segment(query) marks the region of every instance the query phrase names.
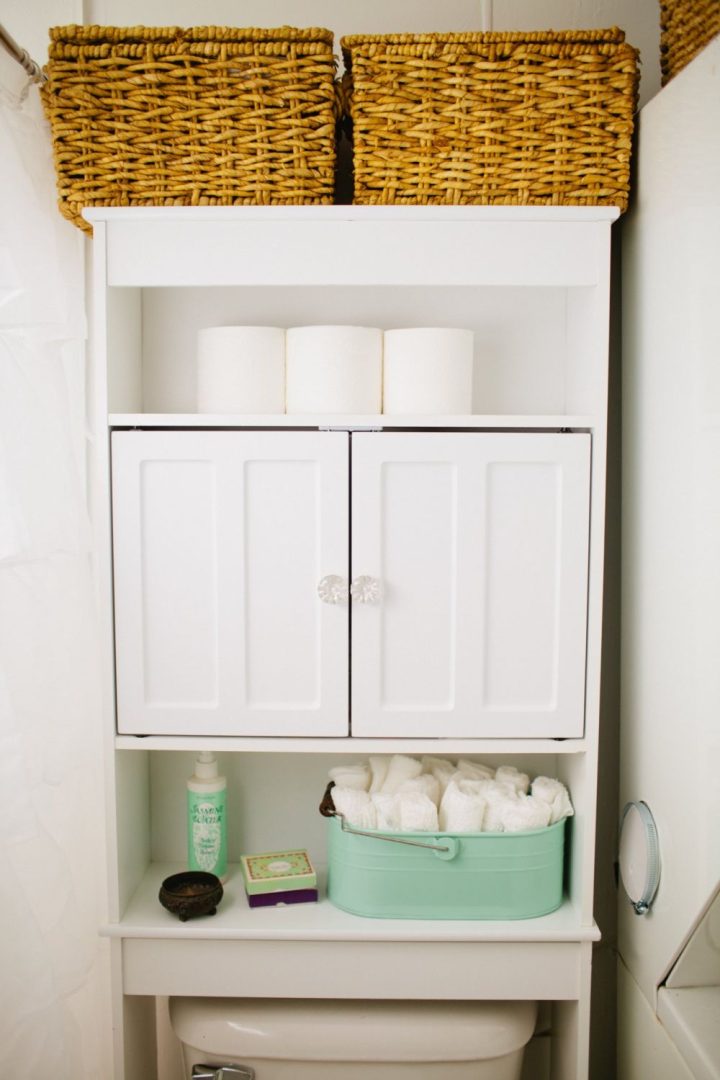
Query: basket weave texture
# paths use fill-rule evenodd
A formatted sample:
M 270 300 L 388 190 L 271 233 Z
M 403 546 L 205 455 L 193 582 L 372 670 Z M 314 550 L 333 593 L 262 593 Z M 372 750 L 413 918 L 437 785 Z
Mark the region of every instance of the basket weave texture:
M 97 205 L 222 205 L 332 203 L 334 184 L 336 118 L 332 32 L 321 29 L 157 28 L 135 27 L 70 26 L 53 28 L 42 101 L 51 126 L 60 210 L 82 228 L 89 229 L 81 214 L 83 207 Z
M 632 134 L 638 83 L 638 52 L 625 42 L 622 30 L 350 36 L 340 39 L 346 68 L 345 91 L 353 131 L 355 203 L 427 204 L 596 205 L 627 207 Z
M 660 0 L 661 46 L 661 69 L 663 86 L 693 59 L 720 31 L 720 0 Z

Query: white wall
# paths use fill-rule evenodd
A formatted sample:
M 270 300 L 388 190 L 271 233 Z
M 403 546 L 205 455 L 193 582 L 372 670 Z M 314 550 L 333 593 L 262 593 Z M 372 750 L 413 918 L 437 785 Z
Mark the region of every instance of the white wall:
M 180 0 L 0 0 L 0 21 L 14 37 L 41 64 L 47 56 L 48 27 L 76 22 L 116 25 L 273 25 L 328 26 L 336 35 L 369 32 L 511 29 L 563 29 L 622 26 L 630 43 L 641 49 L 641 105 L 652 98 L 660 87 L 658 0 L 521 0 L 314 0 Z M 616 779 L 612 773 L 616 755 L 615 731 L 612 721 L 616 690 L 612 684 L 605 700 L 609 717 L 606 744 L 600 758 L 610 772 L 605 791 L 610 791 L 612 805 L 605 818 L 605 834 L 599 837 L 598 895 L 604 914 L 598 917 L 606 936 L 606 950 L 595 964 L 600 982 L 594 993 L 600 1007 L 593 1056 L 594 1077 L 611 1080 L 613 1047 L 609 1032 L 614 991 L 614 919 L 610 911 L 615 897 L 610 879 Z M 86 1038 L 96 1040 L 106 1021 L 100 1002 L 96 1015 L 78 1017 Z M 110 1058 L 102 1076 L 111 1078 Z M 104 852 L 97 852 L 98 866 L 104 862 Z M 77 1080 L 96 1080 L 88 1075 Z M 613 641 L 607 652 L 612 657 Z
M 619 933 L 622 956 L 649 1002 L 695 918 L 716 887 L 720 865 L 719 790 L 720 640 L 720 407 L 718 291 L 720 276 L 720 38 L 716 39 L 648 104 L 641 115 L 635 206 L 623 224 L 623 660 L 621 770 L 621 801 L 643 799 L 649 803 L 658 827 L 662 868 L 657 898 L 647 918 L 636 918 L 628 904 L 621 907 Z
M 339 37 L 345 34 L 413 31 L 573 29 L 618 26 L 625 30 L 627 40 L 641 51 L 641 106 L 660 89 L 659 40 L 659 5 L 657 0 L 473 0 L 293 0 L 193 0 L 30 0 L 0 0 L 0 20 L 21 46 L 27 49 L 39 64 L 47 58 L 47 27 L 72 22 L 96 23 L 106 25 L 204 25 L 269 26 L 285 24 L 329 27 Z
M 658 1020 L 650 1004 L 625 966 L 621 961 L 618 965 L 618 1013 L 623 1019 L 619 1032 L 618 1045 L 619 1077 L 623 1080 L 693 1080 L 692 1074 L 683 1061 L 668 1034 Z
M 58 1080 L 77 1075 L 82 1080 L 110 1076 L 112 1038 L 110 1012 L 109 953 L 107 942 L 99 938 L 98 925 L 105 912 L 105 852 L 103 848 L 101 785 L 88 778 L 77 758 L 59 767 L 56 776 L 32 776 L 32 795 L 44 852 L 52 852 L 62 867 L 61 878 L 57 866 L 54 880 L 66 883 L 67 895 L 46 895 L 41 906 L 54 914 L 41 923 L 33 911 L 47 953 L 43 972 L 52 980 L 53 1010 L 61 1030 L 56 1053 L 63 1058 L 63 1072 L 54 1073 Z M 88 647 L 76 639 L 74 653 L 56 648 L 50 627 L 93 624 L 88 611 L 72 621 L 66 617 L 67 596 L 77 602 L 84 595 L 85 567 L 78 558 L 79 572 L 73 586 L 58 597 L 48 582 L 61 580 L 61 575 L 29 576 L 28 582 L 43 582 L 48 592 L 39 594 L 26 584 L 22 627 L 4 620 L 6 655 L 12 661 L 11 637 L 27 655 L 31 645 L 35 648 L 38 682 L 47 679 L 54 666 L 74 656 L 80 668 Z M 48 25 L 82 20 L 81 0 L 0 0 L 0 23 L 41 64 L 45 58 Z M 76 460 L 81 470 L 85 451 L 83 345 L 74 341 L 66 346 L 65 383 Z M 56 698 L 53 719 L 59 733 L 69 730 L 72 738 L 61 737 L 65 747 L 77 747 L 79 716 L 87 706 L 87 727 L 94 721 L 91 707 L 84 697 L 87 687 L 78 687 L 77 698 L 70 689 L 67 700 Z M 28 82 L 24 70 L 0 47 L 0 91 L 19 96 Z M 26 971 L 11 970 L 0 965 L 7 1000 L 12 1000 L 13 987 L 35 977 L 29 964 Z M 22 1001 L 18 999 L 16 1014 L 2 1017 L 17 1041 L 12 1049 L 23 1053 L 23 1028 Z M 26 708 L 20 712 L 28 744 L 40 736 L 33 726 L 37 714 Z M 28 1061 L 49 1061 L 54 1052 L 43 1048 L 44 1031 L 37 1030 L 37 1057 L 32 1057 L 33 1047 L 27 1046 Z M 83 742 L 81 758 L 99 769 L 99 732 L 96 746 Z M 78 264 L 67 272 L 72 279 L 82 277 L 82 244 L 74 252 Z M 36 985 L 34 1006 L 41 1011 L 48 988 Z M 85 816 L 80 824 L 77 820 L 79 803 Z M 39 876 L 44 871 L 41 861 L 33 870 Z M 84 790 L 78 790 L 78 776 L 85 780 Z M 72 257 L 73 245 L 67 245 L 68 257 Z M 13 575 L 12 568 L 4 567 L 4 574 Z M 69 906 L 71 918 L 63 918 Z

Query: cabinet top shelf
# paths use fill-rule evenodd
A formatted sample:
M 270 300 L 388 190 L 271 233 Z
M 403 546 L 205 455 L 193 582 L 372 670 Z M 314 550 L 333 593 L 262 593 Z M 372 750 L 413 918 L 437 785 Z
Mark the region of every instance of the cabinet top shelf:
M 545 222 L 553 224 L 564 222 L 613 222 L 620 216 L 619 208 L 606 206 L 485 206 L 473 205 L 453 206 L 365 206 L 345 205 L 327 206 L 305 205 L 301 206 L 206 206 L 184 207 L 180 206 L 102 207 L 87 208 L 82 214 L 90 223 L 107 222 L 228 222 L 238 223 L 318 220 L 325 222 L 431 222 Z
M 606 282 L 610 228 L 618 212 L 608 207 L 301 207 L 147 207 L 94 209 L 86 214 L 95 227 L 93 253 L 101 287 L 206 286 L 424 286 L 457 288 L 463 286 L 595 287 Z

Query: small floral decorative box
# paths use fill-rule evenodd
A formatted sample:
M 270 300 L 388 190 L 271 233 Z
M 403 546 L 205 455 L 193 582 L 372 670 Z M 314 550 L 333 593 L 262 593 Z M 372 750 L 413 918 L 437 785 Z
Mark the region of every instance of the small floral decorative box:
M 246 893 L 250 896 L 280 892 L 289 892 L 316 888 L 317 880 L 316 873 L 306 850 L 293 850 L 252 855 L 243 855 L 240 859 Z
M 283 906 L 290 904 L 318 901 L 318 890 L 310 889 L 304 889 L 284 890 L 275 892 L 251 895 L 246 893 L 247 900 L 250 907 Z

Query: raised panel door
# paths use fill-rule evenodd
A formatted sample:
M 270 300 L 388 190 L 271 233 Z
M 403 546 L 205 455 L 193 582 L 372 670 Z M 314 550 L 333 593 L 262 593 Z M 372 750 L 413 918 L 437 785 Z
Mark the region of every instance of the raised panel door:
M 352 438 L 352 576 L 377 583 L 374 591 L 358 589 L 352 605 L 352 735 L 377 737 L 578 737 L 583 735 L 584 715 L 590 470 L 590 435 L 537 433 L 355 433 Z
M 113 433 L 112 446 L 115 619 L 118 731 L 122 733 L 236 735 L 347 735 L 347 693 L 348 607 L 321 603 L 317 582 L 327 574 L 348 575 L 348 435 L 343 433 L 244 431 L 135 431 Z

